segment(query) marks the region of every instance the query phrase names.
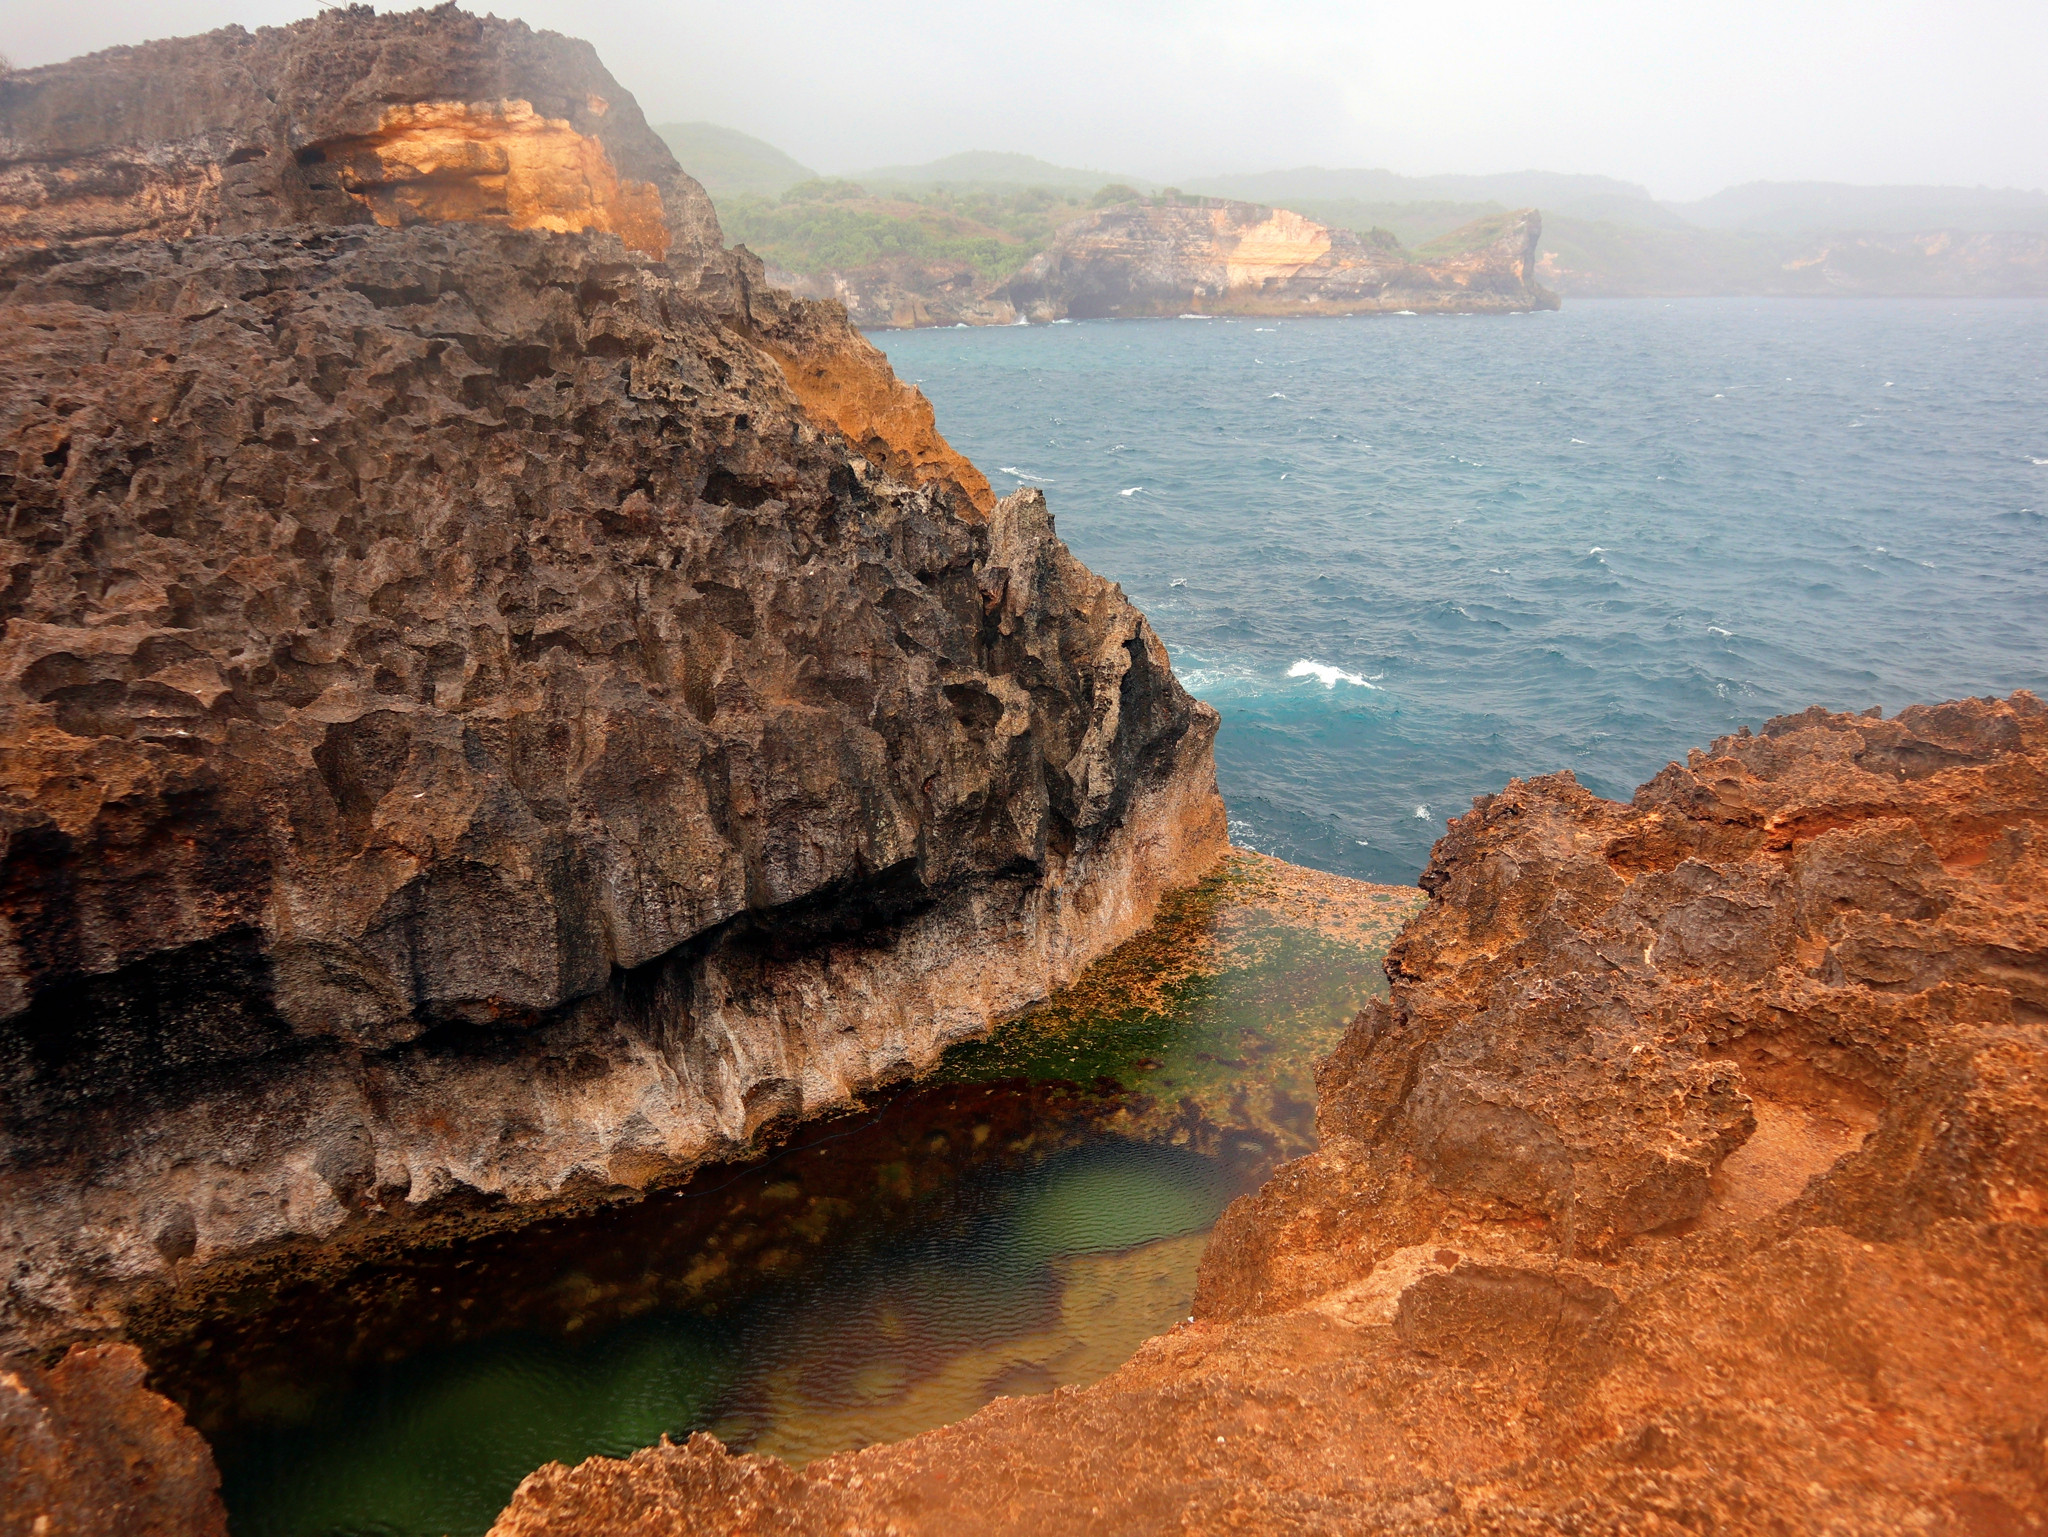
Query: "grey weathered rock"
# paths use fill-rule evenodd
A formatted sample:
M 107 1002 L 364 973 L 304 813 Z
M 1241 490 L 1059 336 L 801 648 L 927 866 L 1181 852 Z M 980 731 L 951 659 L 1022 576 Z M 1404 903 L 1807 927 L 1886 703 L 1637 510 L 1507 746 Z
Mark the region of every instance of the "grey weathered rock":
M 336 11 L 293 28 L 123 50 L 5 82 L 16 203 L 0 278 L 0 1142 L 1 1345 L 123 1330 L 150 1306 L 197 1306 L 250 1255 L 315 1254 L 326 1236 L 466 1209 L 480 1222 L 647 1185 L 907 1070 L 1059 981 L 1147 920 L 1162 888 L 1200 873 L 1224 841 L 1209 752 L 1216 717 L 1181 691 L 1143 616 L 1067 553 L 1035 493 L 999 504 L 837 310 L 767 291 L 582 46 L 445 9 L 395 18 Z M 493 152 L 541 119 L 552 148 L 653 190 L 660 232 Z M 57 196 L 73 162 L 105 170 L 116 193 Z M 355 168 L 318 196 L 292 178 L 341 162 Z

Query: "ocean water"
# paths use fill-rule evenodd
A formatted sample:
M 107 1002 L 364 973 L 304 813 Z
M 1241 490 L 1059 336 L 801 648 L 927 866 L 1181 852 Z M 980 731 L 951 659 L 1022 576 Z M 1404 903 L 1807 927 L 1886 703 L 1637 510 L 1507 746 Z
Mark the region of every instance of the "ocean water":
M 547 1460 L 625 1455 L 660 1438 L 709 1429 L 729 1446 L 801 1461 L 959 1421 L 995 1397 L 1096 1381 L 1187 1315 L 1206 1234 L 1228 1202 L 1313 1145 L 1313 1068 L 1367 998 L 1385 995 L 1384 947 L 1420 897 L 1336 891 L 1334 882 L 1240 858 L 1169 901 L 1162 919 L 1041 1010 L 948 1051 L 937 1071 L 844 1115 L 811 1123 L 766 1159 L 713 1169 L 643 1200 L 435 1247 L 380 1252 L 343 1276 L 287 1283 L 262 1306 L 259 1286 L 192 1334 L 150 1345 L 152 1371 L 216 1448 L 234 1537 L 474 1537 L 487 1529 L 522 1477 Z
M 1126 589 L 1168 644 L 1183 682 L 1223 714 L 1216 758 L 1237 841 L 1303 864 L 1375 880 L 1412 881 L 1448 818 L 1510 777 L 1570 769 L 1596 793 L 1620 798 L 1690 747 L 1809 704 L 1857 709 L 2048 686 L 2048 301 L 1647 300 L 1570 302 L 1558 313 L 1497 317 L 1132 321 L 874 334 L 873 339 L 934 402 L 941 430 L 1004 490 L 1040 485 L 1075 553 Z

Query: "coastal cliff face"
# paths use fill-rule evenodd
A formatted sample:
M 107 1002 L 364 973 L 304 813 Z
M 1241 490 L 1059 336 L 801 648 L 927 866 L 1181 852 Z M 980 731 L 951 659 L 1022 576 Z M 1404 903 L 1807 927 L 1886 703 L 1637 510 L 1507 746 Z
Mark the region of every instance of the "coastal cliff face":
M 1195 1316 L 1092 1389 L 998 1401 L 960 1425 L 808 1465 L 728 1455 L 711 1437 L 533 1474 L 496 1525 L 497 1537 L 722 1529 L 762 1533 L 995 1531 L 2029 1533 L 2048 1519 L 2048 708 L 2024 694 L 1859 717 L 1812 710 L 1721 741 L 1661 774 L 1625 805 L 1595 799 L 1566 774 L 1512 784 L 1451 824 L 1423 880 L 1430 900 L 1388 956 L 1391 997 L 1364 1010 L 1318 1076 L 1321 1148 L 1230 1209 L 1205 1252 Z
M 291 27 L 219 32 L 125 48 L 0 78 L 0 251 L 252 233 L 272 228 L 450 223 L 616 237 L 635 259 L 658 261 L 708 308 L 787 358 L 815 353 L 831 365 L 826 388 L 792 376 L 791 386 L 812 418 L 845 433 L 864 453 L 904 480 L 950 484 L 986 513 L 993 500 L 985 479 L 936 435 L 929 404 L 849 329 L 837 307 L 793 301 L 766 282 L 758 261 L 725 251 L 714 207 L 585 42 L 465 14 L 447 3 L 433 10 L 378 15 L 367 5 L 338 8 Z
M 1537 249 L 1542 223 L 1534 210 L 1492 217 L 1458 232 L 1449 254 L 1418 255 L 1276 208 L 1193 199 L 1177 203 L 1117 204 L 1065 225 L 1016 274 L 997 282 L 983 280 L 967 264 L 902 258 L 849 269 L 802 274 L 776 272 L 776 281 L 803 295 L 836 301 L 860 327 L 882 329 L 961 324 L 976 326 L 1116 317 L 1161 317 L 1187 313 L 1286 316 L 1413 312 L 1504 312 L 1557 307 L 1558 298 L 1538 282 Z
M 1296 316 L 1395 312 L 1494 312 L 1557 307 L 1557 297 L 1537 285 L 1535 263 L 1542 222 L 1533 209 L 1505 217 L 1498 231 L 1469 251 L 1440 261 L 1420 262 L 1395 248 L 1378 246 L 1350 231 L 1329 228 L 1286 210 L 1231 202 L 1193 205 L 1118 206 L 1103 210 L 1062 229 L 1049 247 L 988 295 L 1030 321 L 1198 313 Z
M 0 306 L 0 1000 L 0 1350 L 167 1329 L 268 1273 L 308 1271 L 361 1236 L 496 1224 L 661 1182 L 916 1066 L 1063 980 L 1148 920 L 1163 889 L 1199 876 L 1224 847 L 1209 751 L 1216 716 L 1183 693 L 1143 616 L 1067 552 L 1035 492 L 999 502 L 839 309 L 772 290 L 585 46 L 448 8 L 399 16 L 335 10 L 293 27 L 130 48 L 6 79 Z
M 842 304 L 854 324 L 867 329 L 906 329 L 944 325 L 1006 325 L 1016 323 L 1017 313 L 1005 299 L 989 296 L 989 284 L 968 264 L 905 259 L 862 267 L 814 274 L 772 271 L 773 280 L 797 294 Z

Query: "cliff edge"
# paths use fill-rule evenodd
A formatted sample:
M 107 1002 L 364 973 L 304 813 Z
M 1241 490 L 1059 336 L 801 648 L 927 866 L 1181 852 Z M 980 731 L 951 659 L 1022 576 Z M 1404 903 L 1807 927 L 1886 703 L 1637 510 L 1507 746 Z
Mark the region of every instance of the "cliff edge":
M 1115 205 L 1068 225 L 1015 275 L 984 297 L 1031 321 L 1197 313 L 1295 317 L 1376 313 L 1485 313 L 1557 308 L 1559 300 L 1537 282 L 1536 255 L 1542 220 L 1533 208 L 1502 217 L 1456 254 L 1430 261 L 1286 210 L 1233 202 Z
M 1363 1010 L 1318 1076 L 1320 1148 L 1229 1209 L 1205 1253 L 1195 1315 L 1094 1388 L 998 1401 L 960 1425 L 792 1469 L 769 1458 L 729 1456 L 711 1437 L 533 1474 L 498 1521 L 496 1537 L 714 1529 L 765 1533 L 993 1531 L 2031 1533 L 2048 1519 L 2048 708 L 2026 694 L 1908 709 L 1894 720 L 1811 710 L 1723 740 L 1668 768 L 1625 805 L 1593 798 L 1566 773 L 1509 785 L 1452 823 L 1423 880 L 1430 899 L 1388 956 L 1391 997 Z
M 971 264 L 899 253 L 861 266 L 775 274 L 791 290 L 840 302 L 858 326 L 877 328 L 1055 322 L 1070 319 L 1173 317 L 1186 314 L 1296 317 L 1396 313 L 1502 313 L 1556 308 L 1560 300 L 1538 280 L 1537 249 L 1543 224 L 1535 209 L 1483 217 L 1420 252 L 1408 252 L 1382 231 L 1370 236 L 1322 224 L 1291 210 L 1238 202 L 1176 197 L 1114 203 L 1060 224 L 1017 271 L 999 279 L 979 278 Z M 882 202 L 869 217 L 907 220 L 916 206 Z
M 944 1045 L 1046 992 L 1148 920 L 1163 889 L 1201 875 L 1225 843 L 1210 754 L 1216 716 L 1183 692 L 1144 617 L 1067 552 L 1035 492 L 999 502 L 840 310 L 770 289 L 586 45 L 447 7 L 395 16 L 340 9 L 290 27 L 149 44 L 0 79 L 0 1149 L 0 1350 L 150 1334 L 397 1224 L 489 1225 L 658 1183 L 932 1060 Z

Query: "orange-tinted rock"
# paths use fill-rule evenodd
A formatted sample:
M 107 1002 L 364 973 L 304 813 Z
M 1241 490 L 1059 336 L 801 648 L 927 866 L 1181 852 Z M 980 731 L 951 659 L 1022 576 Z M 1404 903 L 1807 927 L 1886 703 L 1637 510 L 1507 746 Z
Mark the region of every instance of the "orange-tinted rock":
M 556 230 L 607 230 L 656 257 L 672 246 L 685 266 L 714 259 L 721 247 L 715 213 L 586 43 L 445 7 L 379 16 L 366 7 L 335 9 L 290 27 L 223 31 L 123 48 L 0 78 L 0 117 L 10 154 L 0 177 L 0 246 L 140 236 L 172 239 L 290 225 L 461 219 Z
M 791 392 L 815 418 L 832 423 L 858 449 L 907 482 L 959 486 L 970 508 L 986 516 L 996 503 L 986 477 L 937 433 L 932 405 L 915 387 L 896 378 L 881 352 L 847 324 L 845 312 L 835 303 L 795 298 L 769 287 L 750 288 L 748 312 L 756 337 L 778 362 Z
M 994 501 L 985 480 L 935 433 L 929 404 L 849 328 L 837 305 L 795 304 L 770 290 L 742 253 L 726 253 L 713 207 L 587 44 L 513 22 L 470 16 L 450 6 L 379 16 L 365 6 L 331 10 L 296 25 L 154 42 L 1 77 L 0 249 L 133 238 L 176 239 L 283 227 L 470 222 L 515 229 L 616 235 L 628 250 L 661 260 L 737 329 L 768 346 L 789 367 L 798 398 L 817 425 L 842 431 L 869 457 L 916 483 L 957 488 L 984 516 Z
M 1095 1388 L 1000 1401 L 956 1427 L 791 1469 L 726 1454 L 708 1439 L 534 1474 L 501 1518 L 497 1537 L 722 1529 L 756 1532 L 1697 1532 L 2025 1534 L 2048 1526 L 2048 708 L 2022 695 L 1908 710 L 1892 721 L 1811 711 L 1720 742 L 1656 777 L 1627 806 L 1595 799 L 1565 774 L 1512 784 L 1453 823 L 1423 880 L 1431 898 L 1389 957 L 1392 998 L 1362 1013 L 1319 1077 L 1324 1146 L 1230 1209 L 1205 1254 L 1197 1314 Z
M 1534 209 L 1502 217 L 1473 234 L 1471 249 L 1450 258 L 1419 260 L 1393 246 L 1316 223 L 1295 212 L 1241 203 L 1197 200 L 1172 204 L 1120 205 L 1099 210 L 1061 229 L 1047 248 L 983 298 L 1032 321 L 1196 313 L 1294 316 L 1368 313 L 1555 309 L 1558 298 L 1538 284 L 1535 263 L 1541 223 Z
M 330 140 L 315 146 L 348 194 L 369 209 L 377 223 L 393 227 L 422 222 L 485 222 L 561 232 L 604 231 L 618 235 L 629 248 L 658 258 L 666 254 L 670 239 L 660 194 L 651 182 L 621 181 L 601 140 L 578 133 L 567 120 L 542 118 L 527 101 L 513 100 L 477 106 L 457 101 L 404 104 L 386 108 L 374 132 Z
M 143 1385 L 143 1360 L 131 1346 L 76 1346 L 47 1371 L 24 1362 L 0 1370 L 0 1534 L 19 1537 L 226 1537 L 226 1519 L 217 1496 L 218 1478 L 207 1445 L 172 1404 Z
M 789 300 L 718 243 L 707 208 L 584 45 L 446 9 L 382 18 L 358 7 L 285 28 L 125 49 L 3 81 L 22 196 L 0 271 L 0 1242 L 0 1345 L 42 1345 L 133 1329 L 138 1309 L 205 1310 L 250 1255 L 315 1264 L 330 1235 L 488 1208 L 501 1219 L 631 1193 L 898 1076 L 1054 986 L 1147 922 L 1165 888 L 1198 878 L 1225 848 L 1209 750 L 1217 718 L 1182 691 L 1143 616 L 1067 551 L 1035 493 L 997 502 L 836 307 Z M 160 223 L 145 170 L 212 166 L 222 180 L 197 229 Z M 80 166 L 116 167 L 106 178 L 111 203 L 60 195 Z M 652 214 L 629 183 L 659 190 L 669 244 L 633 228 Z

